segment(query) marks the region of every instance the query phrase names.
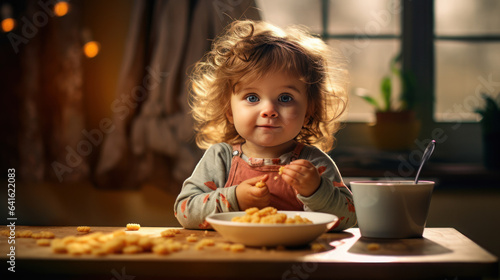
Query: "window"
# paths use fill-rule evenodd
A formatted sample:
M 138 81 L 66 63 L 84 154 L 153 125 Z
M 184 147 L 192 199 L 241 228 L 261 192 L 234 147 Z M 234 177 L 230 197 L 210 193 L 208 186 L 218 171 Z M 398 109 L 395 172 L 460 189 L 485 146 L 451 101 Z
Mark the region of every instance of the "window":
M 435 95 L 436 99 L 434 117 L 436 121 L 478 121 L 478 115 L 474 113 L 474 109 L 482 105 L 483 101 L 479 94 L 484 93 L 496 96 L 500 91 L 500 19 L 498 15 L 500 11 L 500 0 L 458 0 L 452 1 L 434 0 L 435 18 L 435 39 L 434 44 L 435 54 L 436 80 Z

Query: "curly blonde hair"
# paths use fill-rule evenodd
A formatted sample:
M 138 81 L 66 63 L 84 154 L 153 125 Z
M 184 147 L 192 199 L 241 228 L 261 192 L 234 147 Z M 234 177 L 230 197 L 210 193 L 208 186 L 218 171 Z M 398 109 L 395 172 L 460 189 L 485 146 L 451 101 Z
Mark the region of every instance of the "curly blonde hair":
M 343 57 L 339 54 L 333 58 L 334 53 L 322 39 L 310 35 L 304 28 L 294 27 L 283 30 L 265 22 L 245 20 L 234 22 L 227 27 L 224 33 L 213 42 L 212 49 L 195 66 L 191 75 L 191 88 L 189 102 L 195 122 L 196 144 L 204 150 L 212 144 L 223 142 L 231 144 L 241 143 L 245 140 L 238 134 L 233 124 L 228 121 L 226 113 L 230 109 L 230 98 L 236 83 L 250 79 L 258 79 L 270 71 L 281 71 L 296 76 L 306 84 L 308 99 L 307 115 L 309 120 L 296 137 L 296 141 L 316 146 L 324 151 L 332 149 L 335 139 L 334 134 L 341 128 L 339 119 L 346 110 L 347 102 L 347 74 Z M 336 64 L 329 65 L 334 59 Z

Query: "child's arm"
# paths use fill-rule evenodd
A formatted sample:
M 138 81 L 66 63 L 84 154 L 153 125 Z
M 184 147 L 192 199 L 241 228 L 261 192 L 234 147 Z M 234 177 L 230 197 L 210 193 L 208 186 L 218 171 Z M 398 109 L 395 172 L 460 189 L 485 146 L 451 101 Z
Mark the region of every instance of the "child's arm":
M 231 147 L 225 144 L 218 144 L 212 146 L 207 150 L 190 177 L 184 183 L 181 191 L 176 200 L 174 207 L 175 216 L 183 227 L 197 229 L 210 227 L 205 220 L 207 216 L 213 213 L 235 211 L 239 211 L 235 191 L 235 187 L 224 188 L 229 170 L 232 156 L 231 153 Z
M 329 156 L 318 149 L 314 148 L 304 150 L 303 156 L 301 153 L 301 158 L 308 160 L 315 166 L 320 174 L 320 181 L 319 186 L 314 193 L 309 196 L 298 195 L 298 197 L 304 204 L 306 210 L 320 212 L 330 213 L 335 215 L 339 218 L 339 222 L 335 226 L 335 230 L 341 230 L 349 228 L 355 225 L 357 221 L 354 208 L 352 194 L 343 182 L 340 174 L 334 162 Z

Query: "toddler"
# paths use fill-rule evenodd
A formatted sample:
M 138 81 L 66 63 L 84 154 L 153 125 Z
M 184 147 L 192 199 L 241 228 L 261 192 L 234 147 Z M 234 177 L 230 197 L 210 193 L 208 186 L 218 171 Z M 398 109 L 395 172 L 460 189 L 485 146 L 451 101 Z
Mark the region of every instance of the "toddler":
M 263 208 L 269 206 L 282 210 L 299 210 L 331 213 L 340 218 L 334 229 L 341 230 L 355 225 L 356 219 L 351 193 L 345 185 L 335 164 L 325 152 L 333 148 L 334 134 L 339 128 L 339 118 L 346 108 L 346 72 L 340 63 L 330 65 L 332 52 L 323 41 L 298 28 L 283 30 L 264 22 L 244 21 L 235 21 L 214 41 L 212 50 L 195 66 L 192 75 L 190 104 L 196 125 L 198 147 L 207 150 L 189 178 L 184 183 L 174 205 L 175 216 L 184 228 L 210 228 L 204 218 L 213 213 L 245 210 L 251 207 Z

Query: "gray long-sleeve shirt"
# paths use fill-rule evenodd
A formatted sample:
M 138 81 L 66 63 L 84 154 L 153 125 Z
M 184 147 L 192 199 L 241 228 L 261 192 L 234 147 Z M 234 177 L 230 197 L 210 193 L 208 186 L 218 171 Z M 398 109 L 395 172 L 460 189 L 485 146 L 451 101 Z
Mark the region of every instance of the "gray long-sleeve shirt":
M 235 191 L 237 186 L 224 187 L 228 178 L 233 155 L 232 146 L 226 143 L 219 143 L 208 148 L 190 177 L 186 179 L 174 205 L 175 216 L 183 227 L 187 228 L 198 229 L 208 228 L 209 226 L 205 219 L 210 214 L 221 212 L 240 211 L 238 205 Z M 321 171 L 321 184 L 315 193 L 308 197 L 298 194 L 297 198 L 304 203 L 304 211 L 311 211 L 329 213 L 337 216 L 339 221 L 334 230 L 342 230 L 354 226 L 356 222 L 356 217 L 352 199 L 352 194 L 343 182 L 336 165 L 328 155 L 315 147 L 305 145 L 298 158 L 308 160 Z M 280 157 L 282 163 L 289 164 L 291 159 L 291 152 Z

